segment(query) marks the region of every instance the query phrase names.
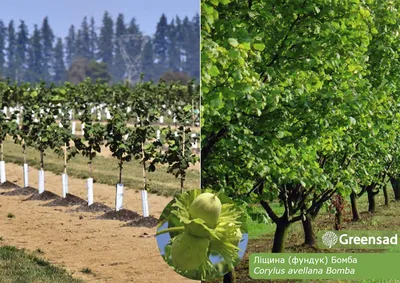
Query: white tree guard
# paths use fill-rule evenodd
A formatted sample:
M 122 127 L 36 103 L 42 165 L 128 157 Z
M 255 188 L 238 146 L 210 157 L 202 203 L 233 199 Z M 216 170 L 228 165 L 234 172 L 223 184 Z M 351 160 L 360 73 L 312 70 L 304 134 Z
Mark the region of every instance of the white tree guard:
M 43 193 L 45 191 L 44 182 L 45 177 L 44 175 L 44 171 L 45 170 L 41 169 L 40 168 L 39 173 L 38 186 L 39 194 Z
M 142 198 L 142 205 L 143 215 L 144 217 L 148 217 L 149 215 L 149 213 L 148 198 L 147 191 L 145 190 L 141 190 Z
M 59 127 L 62 128 L 63 128 L 63 126 L 61 122 L 59 122 Z
M 102 115 L 101 110 L 98 110 L 97 115 L 97 120 L 101 121 L 102 117 Z
M 198 147 L 198 143 L 197 138 L 194 142 L 193 144 L 192 142 L 192 147 L 193 149 L 197 149 Z
M 173 121 L 174 124 L 177 123 L 177 119 L 175 115 L 174 114 Z
M 24 183 L 24 187 L 28 187 L 29 185 L 29 168 L 27 163 L 24 163 L 23 166 L 23 171 Z
M 163 124 L 164 122 L 164 117 L 162 116 L 160 116 L 159 119 L 160 124 Z
M 120 183 L 117 183 L 116 186 L 116 191 L 115 206 L 115 210 L 118 211 L 122 209 L 123 207 L 123 203 L 124 189 L 124 185 Z
M 76 123 L 74 120 L 71 125 L 72 127 L 72 134 L 75 135 L 76 131 Z
M 64 173 L 62 175 L 62 197 L 65 198 L 66 198 L 67 194 L 69 193 L 68 182 L 68 175 Z
M 161 134 L 160 130 L 157 130 L 156 132 L 157 140 L 159 140 L 160 142 Z
M 5 161 L 0 161 L 0 182 L 1 184 L 5 182 L 6 182 L 6 176 L 5 165 Z
M 72 120 L 73 118 L 73 114 L 72 110 L 69 110 L 68 112 L 69 116 L 69 119 Z
M 88 206 L 92 205 L 93 203 L 94 196 L 93 195 L 93 178 L 88 178 L 87 181 L 87 187 L 88 193 L 87 191 L 88 202 Z
M 127 112 L 130 113 L 131 111 L 131 107 L 128 106 L 127 108 Z
M 105 109 L 106 117 L 107 119 L 111 119 L 111 114 L 108 109 L 108 108 Z

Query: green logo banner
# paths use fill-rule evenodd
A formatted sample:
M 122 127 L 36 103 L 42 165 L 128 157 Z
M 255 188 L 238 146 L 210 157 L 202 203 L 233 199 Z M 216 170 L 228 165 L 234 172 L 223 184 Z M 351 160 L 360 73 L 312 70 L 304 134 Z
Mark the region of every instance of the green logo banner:
M 398 248 L 400 243 L 399 238 L 400 232 L 396 231 L 358 231 L 354 230 L 350 231 L 343 230 L 339 231 L 322 231 L 317 234 L 317 243 L 319 248 L 326 249 L 390 249 L 392 250 Z
M 282 254 L 262 253 L 260 254 L 251 254 L 249 260 L 249 274 L 251 278 L 256 279 L 354 279 L 358 280 L 363 279 L 374 279 L 378 280 L 389 279 L 400 279 L 400 270 L 399 266 L 400 260 L 400 253 L 327 253 L 301 254 L 297 253 L 289 254 Z

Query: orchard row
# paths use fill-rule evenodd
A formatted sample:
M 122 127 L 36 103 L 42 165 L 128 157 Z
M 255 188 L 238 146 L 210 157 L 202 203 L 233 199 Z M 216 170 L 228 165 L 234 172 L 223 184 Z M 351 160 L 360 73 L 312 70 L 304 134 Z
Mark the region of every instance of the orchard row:
M 187 168 L 198 161 L 197 155 L 193 153 L 193 148 L 198 148 L 198 136 L 190 127 L 198 125 L 198 87 L 192 84 L 188 86 L 160 83 L 156 85 L 151 83 L 141 83 L 132 88 L 124 85 L 94 84 L 87 81 L 78 85 L 66 84 L 62 86 L 30 85 L 12 85 L 5 83 L 0 84 L 0 142 L 1 146 L 0 157 L 0 171 L 1 183 L 6 182 L 3 143 L 8 136 L 13 138 L 14 142 L 20 144 L 24 153 L 24 186 L 28 187 L 28 165 L 26 161 L 26 147 L 36 148 L 40 153 L 40 164 L 38 190 L 40 194 L 44 192 L 44 158 L 46 150 L 52 150 L 64 158 L 64 171 L 62 175 L 62 194 L 65 199 L 68 193 L 68 181 L 67 166 L 69 161 L 79 153 L 88 158 L 89 179 L 87 178 L 88 206 L 94 203 L 92 161 L 104 147 L 108 148 L 118 163 L 120 173 L 117 185 L 116 206 L 117 211 L 122 208 L 123 185 L 123 166 L 125 162 L 139 161 L 143 169 L 143 180 L 142 195 L 144 216 L 149 216 L 147 201 L 147 190 L 149 186 L 146 173 L 165 168 L 179 180 L 183 191 Z M 169 123 L 164 123 L 168 118 L 172 118 Z M 80 124 L 80 133 L 76 130 Z

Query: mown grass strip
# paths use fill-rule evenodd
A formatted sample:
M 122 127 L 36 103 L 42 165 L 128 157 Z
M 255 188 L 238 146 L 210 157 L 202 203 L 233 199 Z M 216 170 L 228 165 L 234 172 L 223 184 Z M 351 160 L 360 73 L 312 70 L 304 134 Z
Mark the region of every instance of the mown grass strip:
M 27 283 L 27 282 L 56 283 L 82 283 L 82 280 L 74 278 L 63 269 L 50 264 L 48 261 L 33 255 L 25 252 L 25 251 L 12 246 L 0 246 L 0 282 Z

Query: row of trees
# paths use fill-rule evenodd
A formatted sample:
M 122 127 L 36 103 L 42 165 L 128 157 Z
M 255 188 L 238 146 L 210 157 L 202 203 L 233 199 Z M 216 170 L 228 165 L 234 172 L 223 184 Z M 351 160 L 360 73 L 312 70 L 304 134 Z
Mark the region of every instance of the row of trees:
M 134 78 L 127 78 L 127 68 L 123 53 L 128 56 L 140 58 L 135 64 L 138 71 L 146 74 L 145 80 L 157 80 L 168 72 L 184 74 L 185 81 L 192 78 L 199 79 L 199 18 L 197 14 L 191 21 L 187 16 L 183 19 L 177 17 L 169 22 L 164 14 L 160 17 L 155 34 L 147 41 L 134 17 L 127 24 L 123 14 L 119 14 L 115 22 L 108 12 L 104 12 L 101 27 L 96 26 L 95 20 L 84 17 L 79 29 L 72 24 L 65 39 L 55 36 L 47 16 L 39 27 L 35 25 L 32 34 L 23 20 L 18 24 L 11 20 L 7 26 L 0 19 L 0 76 L 9 78 L 14 81 L 38 82 L 42 80 L 49 82 L 61 83 L 65 81 L 82 82 L 81 76 L 77 75 L 77 70 L 83 70 L 99 63 L 103 63 L 103 65 L 93 67 L 107 73 L 100 78 L 115 82 L 120 82 L 126 79 L 139 80 L 139 74 Z M 96 79 L 95 75 L 89 71 L 86 75 Z
M 80 153 L 89 159 L 89 180 L 92 180 L 92 160 L 101 150 L 101 145 L 106 145 L 117 159 L 120 170 L 118 184 L 122 184 L 123 164 L 134 159 L 139 160 L 143 167 L 143 191 L 148 189 L 147 172 L 156 170 L 158 164 L 166 164 L 168 172 L 180 178 L 181 186 L 183 191 L 186 171 L 191 163 L 195 163 L 198 158 L 191 152 L 191 145 L 194 141 L 189 125 L 185 122 L 192 119 L 192 102 L 198 92 L 198 87 L 192 84 L 188 87 L 173 84 L 167 85 L 163 83 L 156 85 L 149 83 L 140 83 L 133 89 L 123 85 L 92 84 L 89 80 L 78 85 L 66 84 L 59 87 L 52 86 L 48 87 L 43 83 L 38 85 L 9 85 L 5 83 L 0 84 L 0 102 L 1 110 L 5 107 L 17 107 L 14 111 L 8 115 L 0 110 L 0 145 L 9 136 L 13 137 L 15 142 L 21 144 L 24 152 L 27 147 L 35 147 L 40 153 L 40 171 L 44 172 L 44 157 L 46 149 L 51 149 L 64 157 L 64 174 L 67 175 L 67 161 L 71 158 Z M 156 125 L 158 118 L 167 109 L 171 110 L 179 122 L 175 127 L 171 126 L 160 128 Z M 105 124 L 93 118 L 92 109 L 101 106 L 107 108 L 111 115 Z M 71 134 L 72 122 L 71 117 L 71 109 L 84 127 L 80 136 Z M 39 193 L 44 191 L 39 179 Z M 160 136 L 156 135 L 156 129 L 160 129 Z M 1 146 L 1 156 L 3 159 L 3 146 Z
M 276 226 L 272 252 L 284 252 L 287 230 L 296 222 L 303 222 L 306 243 L 311 244 L 315 242 L 312 223 L 324 206 L 331 201 L 338 204 L 336 224 L 340 223 L 343 198 L 350 198 L 355 222 L 360 219 L 356 200 L 364 194 L 368 196 L 369 212 L 374 213 L 376 208 L 376 194 L 386 190 L 386 183 L 391 180 L 397 201 L 399 194 L 400 114 L 400 90 L 399 17 L 400 1 L 320 1 L 300 0 L 279 3 L 266 1 L 202 0 L 202 6 L 202 120 L 202 186 L 223 190 L 248 209 L 250 215 L 256 216 L 252 205 L 261 206 Z M 281 215 L 273 209 L 278 202 L 284 211 Z M 386 204 L 390 201 L 385 192 Z

